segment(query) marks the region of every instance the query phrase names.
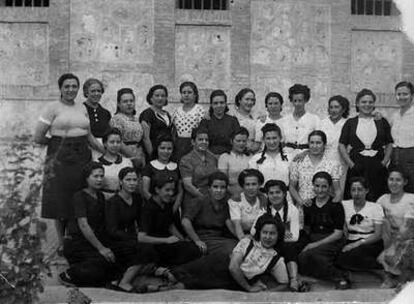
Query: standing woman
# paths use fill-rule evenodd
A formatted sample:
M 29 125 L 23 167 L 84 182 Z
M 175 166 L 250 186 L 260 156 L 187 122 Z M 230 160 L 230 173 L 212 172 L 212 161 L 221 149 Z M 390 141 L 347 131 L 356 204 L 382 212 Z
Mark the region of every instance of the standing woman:
M 259 170 L 263 174 L 265 182 L 272 179 L 282 180 L 287 186 L 289 183 L 289 163 L 287 157 L 284 152 L 281 141 L 282 139 L 282 135 L 280 127 L 273 123 L 268 123 L 262 127 L 261 131 L 263 135 L 264 145 L 263 151 L 254 155 L 249 162 L 249 168 L 253 168 Z
M 229 185 L 228 190 L 233 198 L 238 198 L 242 190 L 238 182 L 238 178 L 241 171 L 248 168 L 248 161 L 250 160 L 250 156 L 246 152 L 246 148 L 248 136 L 248 131 L 243 126 L 239 130 L 234 133 L 231 139 L 232 146 L 232 150 L 228 153 L 224 153 L 220 155 L 218 162 L 218 169 L 226 174 L 229 178 Z
M 386 119 L 374 119 L 373 112 L 375 108 L 375 103 L 376 97 L 372 91 L 367 89 L 363 89 L 356 95 L 356 108 L 358 116 L 348 119 L 344 124 L 339 141 L 339 152 L 349 168 L 344 195 L 345 199 L 349 199 L 350 195 L 350 185 L 349 180 L 355 176 L 362 176 L 367 180 L 371 182 L 368 199 L 375 202 L 380 196 L 386 192 L 387 186 L 387 171 L 386 166 L 390 160 L 393 140 L 391 136 L 391 131 L 390 126 Z M 350 144 L 351 151 L 346 150 Z
M 209 113 L 210 119 L 203 119 L 200 124 L 200 127 L 208 130 L 209 144 L 209 148 L 212 153 L 219 156 L 221 154 L 230 152 L 232 147 L 231 142 L 231 137 L 240 127 L 238 120 L 233 116 L 226 114 L 229 110 L 227 106 L 227 95 L 221 90 L 214 90 L 210 96 L 210 106 Z
M 83 93 L 85 98 L 87 98 L 84 104 L 87 110 L 89 117 L 91 129 L 92 134 L 97 138 L 103 138 L 103 137 L 110 127 L 109 124 L 111 117 L 111 115 L 109 111 L 103 107 L 99 103 L 104 92 L 104 88 L 103 84 L 100 80 L 93 78 L 88 78 L 83 85 Z
M 110 122 L 111 127 L 119 129 L 121 132 L 123 141 L 121 147 L 121 151 L 126 157 L 130 158 L 133 163 L 135 168 L 141 168 L 145 163 L 145 156 L 143 146 L 144 143 L 147 153 L 152 152 L 152 146 L 147 132 L 144 132 L 141 124 L 136 116 L 135 103 L 135 96 L 133 90 L 130 88 L 123 88 L 117 91 L 117 109 L 115 114 L 112 118 Z
M 192 148 L 191 141 L 191 134 L 192 130 L 198 127 L 205 115 L 205 111 L 202 106 L 198 104 L 199 99 L 199 95 L 197 87 L 193 82 L 187 81 L 181 84 L 179 88 L 181 99 L 182 107 L 178 107 L 173 114 L 173 125 L 174 125 L 177 137 L 175 140 L 174 159 L 178 161 L 185 155 L 190 152 Z
M 255 133 L 256 121 L 253 117 L 252 113 L 252 109 L 255 104 L 256 100 L 255 94 L 253 90 L 249 88 L 245 88 L 240 90 L 235 97 L 235 110 L 232 114 L 237 118 L 241 126 L 246 128 L 249 133 L 249 138 L 247 144 L 247 150 L 251 153 L 255 153 L 261 147 L 255 144 Z
M 395 91 L 397 102 L 401 109 L 392 115 L 391 124 L 392 124 L 391 131 L 394 142 L 394 147 L 391 160 L 391 166 L 399 166 L 405 168 L 408 178 L 408 182 L 406 186 L 406 191 L 414 194 L 414 113 L 414 108 L 413 104 L 414 92 L 414 85 L 410 82 L 402 81 L 395 86 Z
M 166 87 L 162 85 L 158 84 L 150 88 L 148 93 L 146 99 L 150 107 L 145 110 L 140 114 L 139 119 L 145 134 L 149 137 L 151 145 L 148 145 L 147 152 L 150 159 L 153 159 L 154 146 L 155 146 L 157 137 L 164 134 L 171 135 L 172 133 L 172 120 L 170 114 L 162 108 L 168 104 L 168 92 Z
M 308 138 L 309 133 L 317 129 L 319 124 L 319 117 L 306 111 L 305 106 L 309 101 L 311 95 L 310 90 L 306 85 L 296 84 L 289 88 L 289 99 L 293 106 L 293 113 L 286 116 L 281 120 L 283 126 L 285 145 L 287 154 L 293 158 L 296 155 L 308 147 L 307 136 Z
M 209 175 L 217 170 L 217 158 L 208 150 L 209 140 L 208 131 L 200 126 L 192 131 L 192 140 L 193 150 L 185 156 L 181 158 L 179 165 L 180 172 L 183 182 L 183 186 L 185 190 L 183 204 L 184 208 L 193 199 L 202 197 L 208 193 L 208 179 Z
M 41 115 L 37 124 L 34 137 L 36 143 L 40 144 L 47 145 L 47 154 L 45 162 L 45 167 L 43 187 L 41 216 L 45 218 L 54 219 L 59 242 L 58 252 L 62 252 L 63 240 L 67 220 L 73 215 L 73 208 L 71 204 L 71 200 L 74 193 L 82 188 L 81 179 L 81 168 L 91 160 L 91 153 L 88 144 L 94 149 L 104 153 L 103 147 L 95 138 L 91 132 L 88 114 L 84 106 L 75 102 L 79 89 L 79 81 L 78 77 L 72 74 L 63 74 L 58 81 L 61 97 L 60 101 L 53 102 L 47 105 L 45 110 Z M 51 137 L 45 136 L 49 132 Z
M 414 250 L 414 216 L 414 194 L 405 192 L 404 188 L 407 184 L 407 178 L 405 172 L 398 168 L 394 168 L 389 171 L 388 180 L 388 187 L 391 194 L 385 194 L 378 199 L 377 203 L 383 207 L 385 215 L 383 236 L 385 249 L 381 254 L 378 260 L 383 266 L 386 273 L 386 277 L 382 286 L 386 288 L 393 288 L 399 283 L 405 284 L 406 282 L 414 279 L 414 258 L 413 254 Z

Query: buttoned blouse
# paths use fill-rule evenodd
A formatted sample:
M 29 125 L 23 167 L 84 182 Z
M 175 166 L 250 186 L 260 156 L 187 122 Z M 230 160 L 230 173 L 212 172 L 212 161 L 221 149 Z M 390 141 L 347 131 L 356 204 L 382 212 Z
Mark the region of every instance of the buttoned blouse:
M 322 120 L 321 119 L 318 129 L 323 131 L 327 136 L 327 142 L 325 150 L 329 158 L 334 159 L 332 160 L 342 161 L 338 149 L 339 139 L 341 134 L 342 128 L 346 121 L 345 117 L 340 119 L 335 123 L 328 117 Z
M 249 164 L 249 168 L 257 169 L 263 174 L 265 182 L 271 179 L 282 180 L 287 186 L 289 183 L 289 162 L 281 159 L 282 158 L 279 152 L 276 157 L 272 157 L 267 154 L 265 154 L 266 159 L 260 164 L 256 163 L 262 156 L 262 152 L 256 154 L 250 159 Z
M 399 110 L 392 115 L 391 123 L 392 123 L 391 131 L 394 142 L 396 147 L 405 148 L 414 148 L 414 106 L 412 105 L 402 116 Z
M 237 154 L 232 151 L 229 153 L 224 153 L 220 155 L 218 162 L 218 169 L 226 174 L 229 178 L 229 186 L 238 186 L 238 177 L 241 171 L 248 168 L 248 163 L 251 157 L 247 155 L 243 154 Z
M 236 201 L 231 198 L 228 202 L 230 214 L 230 220 L 240 220 L 243 231 L 249 232 L 253 224 L 258 216 L 264 212 L 258 196 L 253 206 L 247 200 L 244 193 L 240 193 L 240 201 Z
M 256 122 L 255 129 L 255 141 L 258 142 L 262 142 L 263 140 L 263 134 L 261 130 L 265 124 L 269 124 L 272 123 L 277 125 L 280 127 L 282 134 L 282 139 L 284 138 L 283 123 L 283 117 L 280 118 L 276 120 L 271 119 L 268 115 L 263 123 L 260 119 Z

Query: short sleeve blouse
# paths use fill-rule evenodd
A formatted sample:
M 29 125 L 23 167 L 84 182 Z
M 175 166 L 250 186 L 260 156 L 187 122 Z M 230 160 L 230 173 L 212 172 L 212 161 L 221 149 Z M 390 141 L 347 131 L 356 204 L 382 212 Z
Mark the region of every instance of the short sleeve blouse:
M 263 208 L 259 198 L 257 198 L 255 203 L 253 206 L 247 201 L 244 193 L 240 193 L 240 201 L 236 201 L 231 198 L 228 202 L 230 214 L 230 220 L 240 220 L 244 232 L 249 232 L 256 218 L 260 216 L 265 210 Z
M 141 124 L 136 116 L 128 116 L 122 113 L 116 113 L 112 118 L 110 122 L 111 127 L 116 128 L 120 130 L 122 135 L 122 139 L 124 143 L 133 142 L 140 143 L 142 139 L 143 135 L 143 130 Z
M 192 130 L 198 127 L 201 121 L 205 115 L 205 111 L 201 105 L 195 104 L 193 108 L 189 111 L 184 111 L 182 107 L 178 107 L 173 114 L 173 123 L 177 132 L 178 137 L 186 138 L 190 138 Z
M 166 134 L 171 135 L 172 125 L 172 121 L 169 113 L 165 111 L 163 116 L 162 114 L 155 112 L 152 108 L 148 108 L 142 112 L 139 117 L 139 123 L 145 121 L 150 127 L 150 132 L 149 136 L 151 141 L 154 145 L 157 138 L 160 134 Z

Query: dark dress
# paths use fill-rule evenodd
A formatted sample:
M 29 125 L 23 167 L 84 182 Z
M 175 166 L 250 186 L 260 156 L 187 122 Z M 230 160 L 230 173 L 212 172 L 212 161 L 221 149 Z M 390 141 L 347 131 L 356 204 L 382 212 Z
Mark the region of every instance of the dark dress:
M 107 282 L 117 278 L 124 272 L 127 267 L 136 264 L 136 259 L 134 251 L 125 248 L 109 241 L 105 228 L 105 200 L 102 192 L 97 192 L 97 198 L 95 198 L 83 190 L 76 192 L 73 197 L 74 217 L 68 222 L 68 233 L 64 241 L 64 256 L 68 261 L 70 266 L 67 272 L 74 283 L 79 286 L 102 286 Z M 89 225 L 98 240 L 106 247 L 112 250 L 116 259 L 115 263 L 108 262 L 99 252 L 84 236 L 78 225 L 78 218 L 86 218 Z
M 390 126 L 387 120 L 383 118 L 379 120 L 374 120 L 377 132 L 376 137 L 370 149 L 378 152 L 373 156 L 365 156 L 359 153 L 366 150 L 366 147 L 356 134 L 359 118 L 360 117 L 356 116 L 347 120 L 343 126 L 339 142 L 347 147 L 349 144 L 351 147 L 349 154 L 350 157 L 355 164 L 353 168 L 348 169 L 344 195 L 344 199 L 351 199 L 349 179 L 355 176 L 362 176 L 370 183 L 369 192 L 366 199 L 370 201 L 375 201 L 382 195 L 386 193 L 387 189 L 387 169 L 381 163 L 384 157 L 384 146 L 393 143 Z
M 82 189 L 82 169 L 91 159 L 91 152 L 88 146 L 87 136 L 73 137 L 61 137 L 53 136 L 49 141 L 47 149 L 47 153 L 44 172 L 42 202 L 41 216 L 45 218 L 58 219 L 68 219 L 72 217 L 73 213 L 73 208 L 71 200 L 75 192 Z
M 215 115 L 211 115 L 211 117 L 209 120 L 203 119 L 200 124 L 200 128 L 205 128 L 208 130 L 209 142 L 209 150 L 216 155 L 220 155 L 224 153 L 230 153 L 232 148 L 231 139 L 232 135 L 241 127 L 236 117 L 225 114 L 220 120 Z
M 93 135 L 97 138 L 102 138 L 109 129 L 110 127 L 109 123 L 111 118 L 111 115 L 109 111 L 101 106 L 99 103 L 96 108 L 89 106 L 86 102 L 82 103 L 84 104 L 87 110 L 90 122 L 91 131 Z
M 163 238 L 171 237 L 170 228 L 174 221 L 174 218 L 172 204 L 161 204 L 151 199 L 143 205 L 140 227 L 140 231 L 144 232 L 149 236 Z M 180 265 L 200 257 L 201 253 L 197 246 L 192 242 L 183 240 L 170 244 L 158 244 L 154 246 L 159 256 L 159 264 L 165 266 Z
M 333 233 L 335 229 L 339 230 L 343 230 L 344 222 L 344 211 L 341 203 L 333 203 L 331 198 L 322 208 L 316 206 L 315 199 L 312 199 L 312 205 L 308 207 L 304 207 L 304 224 L 309 230 L 309 235 L 302 235 L 299 241 L 302 245 L 302 249 L 308 244 L 322 239 Z M 302 274 L 324 279 L 328 279 L 339 280 L 345 277 L 345 273 L 336 267 L 334 263 L 337 256 L 343 245 L 343 239 L 324 244 L 312 249 L 300 253 L 298 258 L 299 264 L 299 270 Z
M 169 162 L 167 165 L 163 164 L 157 160 L 153 160 L 146 165 L 142 172 L 142 176 L 146 176 L 151 179 L 150 188 L 150 193 L 154 194 L 154 186 L 158 180 L 171 179 L 177 184 L 180 179 L 180 172 L 177 164 L 173 162 Z

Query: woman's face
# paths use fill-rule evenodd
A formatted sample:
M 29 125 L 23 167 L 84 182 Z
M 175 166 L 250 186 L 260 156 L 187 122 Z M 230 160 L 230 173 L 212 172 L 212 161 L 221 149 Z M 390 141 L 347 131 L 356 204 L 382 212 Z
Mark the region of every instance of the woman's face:
M 173 143 L 169 141 L 163 141 L 165 142 L 161 142 L 157 150 L 158 155 L 158 159 L 161 161 L 167 162 L 169 161 L 173 151 Z
M 269 114 L 273 116 L 279 116 L 282 110 L 282 105 L 278 97 L 270 97 L 267 102 L 267 103 L 266 107 Z
M 370 95 L 365 95 L 361 97 L 357 103 L 357 107 L 358 107 L 360 113 L 367 115 L 371 115 L 375 108 L 375 102 L 372 96 Z
M 104 170 L 100 168 L 99 168 L 92 170 L 92 172 L 91 173 L 86 180 L 87 182 L 88 187 L 94 189 L 94 190 L 98 190 L 102 188 L 104 175 Z
M 196 138 L 192 142 L 195 150 L 200 152 L 204 152 L 207 151 L 209 143 L 209 141 L 208 134 L 204 133 L 200 133 L 202 134 L 197 134 Z
M 65 80 L 64 81 L 60 89 L 61 93 L 62 99 L 66 101 L 74 101 L 77 95 L 79 90 L 79 86 L 77 81 L 75 80 L 77 79 L 70 78 Z
M 400 107 L 404 108 L 408 107 L 412 104 L 413 98 L 413 93 L 412 95 L 408 87 L 403 86 L 396 89 L 396 98 L 398 103 Z
M 400 172 L 396 172 L 394 171 L 390 173 L 387 181 L 388 183 L 388 187 L 391 193 L 394 194 L 399 194 L 403 192 L 404 192 L 404 187 L 406 186 L 407 182 L 404 178 Z
M 184 87 L 183 87 L 180 93 L 181 93 L 181 99 L 184 104 L 194 104 L 196 99 L 196 96 L 194 91 L 191 86 L 186 86 Z
M 329 196 L 330 185 L 329 185 L 328 181 L 324 178 L 316 178 L 314 182 L 313 183 L 313 190 L 317 198 L 319 198 L 323 199 Z
M 94 82 L 88 87 L 87 94 L 87 99 L 90 103 L 95 104 L 99 103 L 101 99 L 103 92 L 102 94 L 102 89 L 99 83 Z
M 328 108 L 328 112 L 331 119 L 335 120 L 341 118 L 344 112 L 344 110 L 341 105 L 337 100 L 332 100 L 329 104 Z
M 265 224 L 262 228 L 260 232 L 260 241 L 263 247 L 269 249 L 275 246 L 277 242 L 278 236 L 277 229 L 275 225 L 273 224 Z
M 255 176 L 247 176 L 244 181 L 243 191 L 246 196 L 250 198 L 257 197 L 259 190 L 260 185 L 259 182 L 258 178 Z
M 212 99 L 211 106 L 213 110 L 213 114 L 219 117 L 223 116 L 225 113 L 226 105 L 226 101 L 224 96 L 216 96 Z
M 209 186 L 209 191 L 212 197 L 216 200 L 220 200 L 224 198 L 226 194 L 227 190 L 227 185 L 225 181 L 221 180 L 214 180 L 210 187 Z
M 323 154 L 325 150 L 325 145 L 320 135 L 314 135 L 309 138 L 309 151 L 311 155 L 318 156 L 323 155 Z
M 156 193 L 159 197 L 161 201 L 162 202 L 167 204 L 172 202 L 174 201 L 175 189 L 175 182 L 167 182 L 163 187 L 159 188 L 156 187 L 155 189 Z
M 136 173 L 135 172 L 131 172 L 127 174 L 126 174 L 124 178 L 120 181 L 121 188 L 125 191 L 129 193 L 132 193 L 136 191 L 138 184 L 138 178 Z
M 301 94 L 293 94 L 292 97 L 291 101 L 293 105 L 295 111 L 297 112 L 301 112 L 305 111 L 305 105 L 306 103 L 304 94 L 300 93 Z
M 355 201 L 365 201 L 366 197 L 366 196 L 368 193 L 368 189 L 367 189 L 359 182 L 355 182 L 351 184 L 351 186 L 350 191 L 352 199 Z
M 266 147 L 267 151 L 275 151 L 279 149 L 281 138 L 277 131 L 269 131 L 264 134 L 264 143 Z
M 120 100 L 118 104 L 119 110 L 122 113 L 128 115 L 133 115 L 135 108 L 135 100 L 134 96 L 130 93 L 125 93 L 121 95 Z
M 267 193 L 268 199 L 274 208 L 275 207 L 282 205 L 284 202 L 286 195 L 279 186 L 272 186 L 274 187 L 270 187 Z
M 160 109 L 166 105 L 167 103 L 167 96 L 165 90 L 162 89 L 158 89 L 154 91 L 153 94 L 151 98 L 151 102 L 153 106 Z
M 239 107 L 241 108 L 248 113 L 250 113 L 252 109 L 255 104 L 255 97 L 254 93 L 250 92 L 248 92 L 241 98 Z
M 109 153 L 114 154 L 119 154 L 121 149 L 121 142 L 122 144 L 121 138 L 119 135 L 115 134 L 110 134 L 112 135 L 109 135 L 107 140 L 104 144 L 104 146 Z
M 245 150 L 247 146 L 247 135 L 241 134 L 237 134 L 232 141 L 232 150 L 237 153 L 243 153 Z

